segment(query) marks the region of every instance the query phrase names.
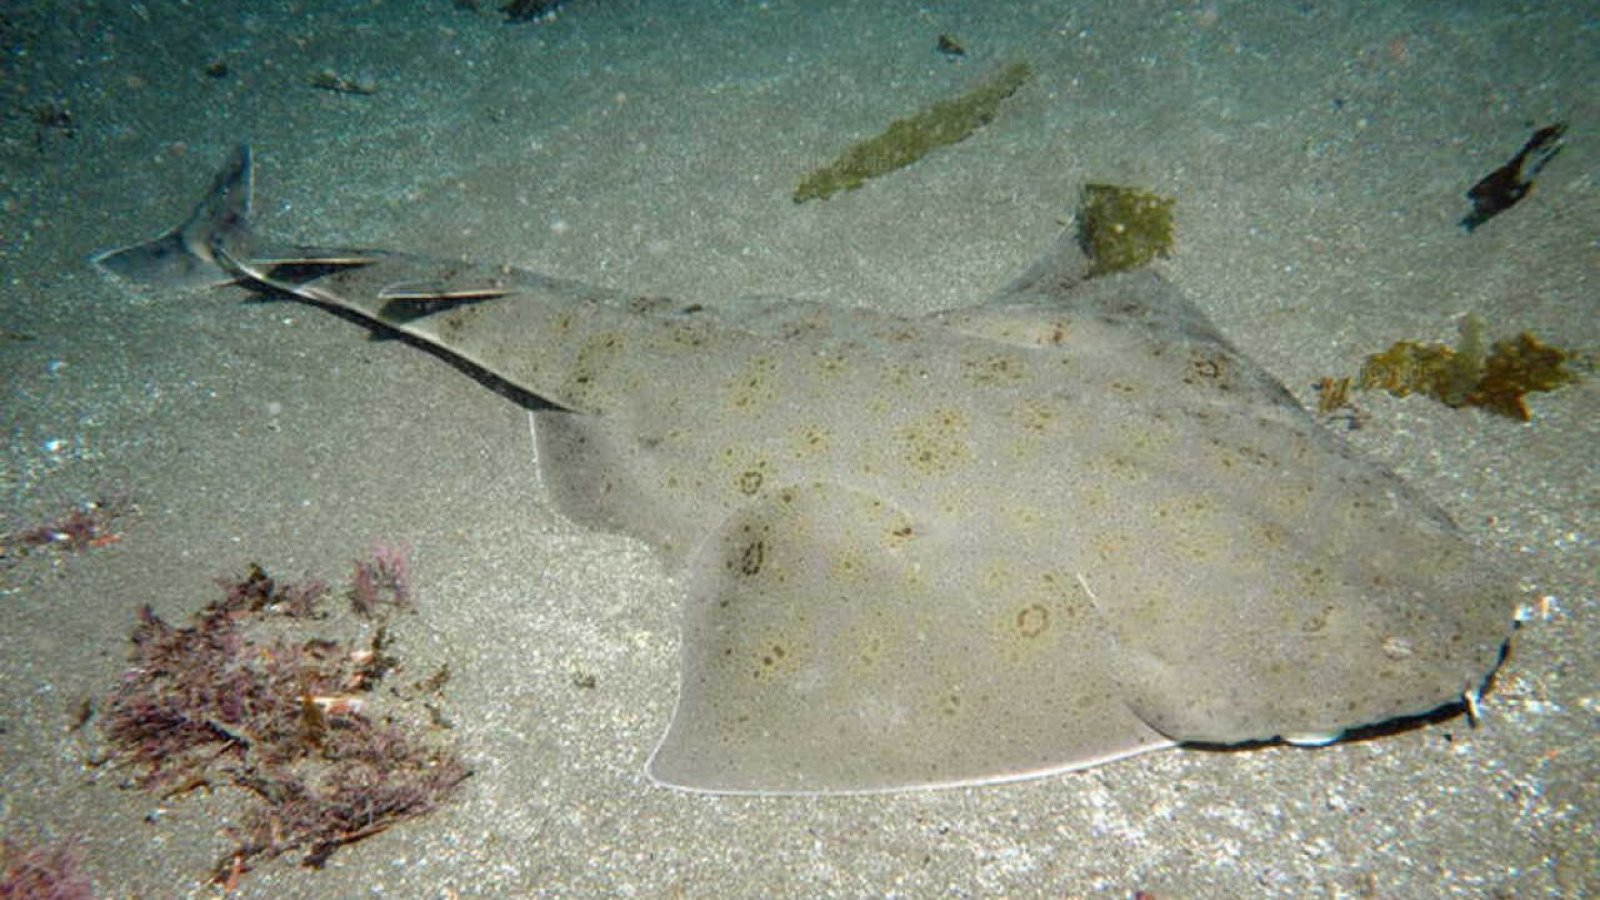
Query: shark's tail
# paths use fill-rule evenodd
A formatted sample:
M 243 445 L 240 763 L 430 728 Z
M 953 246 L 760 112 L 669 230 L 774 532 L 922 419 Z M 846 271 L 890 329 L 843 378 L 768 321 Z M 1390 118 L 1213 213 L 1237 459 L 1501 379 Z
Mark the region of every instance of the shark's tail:
M 250 150 L 246 145 L 239 145 L 215 177 L 210 188 L 186 221 L 155 239 L 95 255 L 91 260 L 103 270 L 137 284 L 179 290 L 197 290 L 231 283 L 248 277 L 219 257 L 216 247 L 238 248 L 248 244 L 252 183 Z

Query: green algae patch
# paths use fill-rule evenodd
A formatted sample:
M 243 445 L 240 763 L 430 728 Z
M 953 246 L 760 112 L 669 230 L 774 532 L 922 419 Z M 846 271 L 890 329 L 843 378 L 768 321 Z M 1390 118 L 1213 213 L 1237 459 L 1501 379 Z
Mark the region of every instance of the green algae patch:
M 1146 264 L 1155 258 L 1169 256 L 1173 242 L 1172 210 L 1175 200 L 1135 188 L 1105 184 L 1090 184 L 1085 186 L 1083 201 L 1079 214 L 1079 242 L 1090 261 L 1090 275 L 1096 275 L 1133 269 Z
M 869 179 L 906 167 L 935 149 L 961 141 L 994 118 L 1001 102 L 1014 93 L 1033 76 L 1028 63 L 1018 62 L 1010 65 L 981 85 L 955 98 L 939 102 L 908 118 L 897 119 L 881 134 L 852 146 L 833 162 L 806 175 L 793 192 L 793 202 L 800 203 L 813 199 L 824 199 L 840 191 L 857 189 Z
M 1486 347 L 1484 320 L 1469 314 L 1459 323 L 1460 343 L 1454 348 L 1441 344 L 1400 341 L 1381 353 L 1366 358 L 1356 385 L 1363 390 L 1379 388 L 1401 397 L 1418 392 L 1454 408 L 1473 406 L 1526 422 L 1531 417 L 1524 398 L 1529 392 L 1547 392 L 1578 380 L 1578 375 L 1564 366 L 1576 357 L 1572 352 L 1548 345 L 1526 331 Z

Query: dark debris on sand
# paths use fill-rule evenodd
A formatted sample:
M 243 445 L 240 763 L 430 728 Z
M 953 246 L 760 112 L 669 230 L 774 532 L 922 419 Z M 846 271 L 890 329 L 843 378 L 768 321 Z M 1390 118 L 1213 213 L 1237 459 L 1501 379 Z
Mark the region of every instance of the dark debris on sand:
M 381 696 L 375 689 L 398 663 L 387 651 L 389 629 L 381 626 L 365 641 L 338 641 L 307 634 L 312 621 L 330 625 L 321 605 L 330 592 L 322 582 L 282 585 L 253 564 L 241 580 L 223 583 L 223 594 L 180 626 L 170 625 L 146 606 L 138 612 L 129 667 L 106 704 L 101 729 L 111 745 L 109 762 L 134 773 L 128 784 L 171 798 L 199 789 L 240 791 L 251 806 L 229 835 L 236 845 L 212 874 L 219 884 L 231 885 L 259 860 L 296 852 L 304 865 L 319 867 L 340 848 L 437 809 L 471 773 L 457 755 L 418 736 L 437 728 L 419 703 L 403 701 L 394 689 Z M 370 618 L 406 603 L 404 554 L 384 548 L 356 569 L 370 581 L 351 590 L 374 592 L 353 604 Z
M 127 496 L 116 495 L 87 501 L 71 506 L 49 520 L 11 530 L 0 531 L 0 567 L 14 563 L 27 556 L 50 553 L 67 556 L 110 545 L 120 540 L 122 522 L 138 512 Z

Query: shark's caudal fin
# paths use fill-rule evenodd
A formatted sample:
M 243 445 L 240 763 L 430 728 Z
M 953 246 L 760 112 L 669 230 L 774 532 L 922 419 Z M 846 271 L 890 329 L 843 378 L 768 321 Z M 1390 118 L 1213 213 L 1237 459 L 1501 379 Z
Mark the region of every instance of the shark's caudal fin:
M 370 251 L 293 245 L 269 246 L 256 239 L 250 229 L 252 186 L 251 153 L 247 145 L 239 145 L 215 176 L 208 191 L 184 222 L 155 239 L 95 255 L 92 260 L 100 269 L 139 285 L 181 291 L 194 291 L 242 281 L 260 288 L 295 291 L 297 280 L 266 275 L 277 267 L 312 266 L 362 266 L 376 259 Z
M 220 244 L 239 245 L 248 232 L 252 182 L 250 152 L 247 146 L 240 144 L 217 174 L 209 190 L 186 221 L 155 239 L 99 254 L 91 259 L 101 269 L 140 285 L 181 290 L 196 290 L 231 283 L 243 277 L 219 260 L 212 248 Z

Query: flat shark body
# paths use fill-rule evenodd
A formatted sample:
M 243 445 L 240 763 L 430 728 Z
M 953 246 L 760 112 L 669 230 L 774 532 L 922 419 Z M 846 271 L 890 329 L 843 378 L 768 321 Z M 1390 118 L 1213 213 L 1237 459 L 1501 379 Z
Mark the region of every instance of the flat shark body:
M 624 294 L 515 269 L 362 249 L 270 248 L 249 233 L 250 154 L 240 147 L 188 222 L 157 239 L 96 257 L 101 268 L 135 282 L 186 289 L 234 281 L 347 311 L 430 344 L 534 396 L 541 471 L 562 512 L 581 523 L 645 540 L 687 581 L 679 706 L 647 769 L 657 783 L 713 793 L 851 793 L 1009 781 L 1070 770 L 1180 743 L 1327 742 L 1352 729 L 1430 713 L 1476 695 L 1499 663 L 1510 632 L 1516 587 L 1477 553 L 1441 509 L 1316 424 L 1275 379 L 1229 344 L 1178 289 L 1150 270 L 1095 277 L 1069 238 L 984 304 L 917 319 L 793 300 L 721 308 Z

